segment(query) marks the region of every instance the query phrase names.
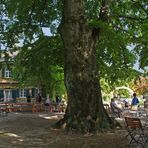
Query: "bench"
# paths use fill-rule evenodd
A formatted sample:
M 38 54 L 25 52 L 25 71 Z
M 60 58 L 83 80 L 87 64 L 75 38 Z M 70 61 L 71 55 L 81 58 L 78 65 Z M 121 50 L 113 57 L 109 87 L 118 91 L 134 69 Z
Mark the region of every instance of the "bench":
M 20 103 L 16 103 L 8 102 L 10 103 L 6 102 L 8 103 L 0 103 L 0 110 L 1 114 L 3 112 L 24 112 L 28 111 L 32 112 L 34 103 L 26 103 L 24 102 Z

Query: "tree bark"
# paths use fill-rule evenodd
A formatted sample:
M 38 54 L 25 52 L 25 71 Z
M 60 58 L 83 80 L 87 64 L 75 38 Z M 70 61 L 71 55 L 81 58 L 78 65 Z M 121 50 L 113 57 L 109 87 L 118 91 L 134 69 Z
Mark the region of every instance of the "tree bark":
M 93 37 L 94 32 L 87 24 L 84 13 L 84 0 L 63 0 L 63 5 L 64 9 L 63 14 L 63 19 L 61 24 L 60 29 L 61 36 L 63 40 L 65 49 L 64 53 L 65 53 L 65 62 L 64 68 L 65 80 L 66 90 L 67 88 L 68 103 L 65 115 L 63 119 L 58 123 L 61 124 L 66 123 L 66 127 L 68 131 L 73 130 L 82 133 L 92 132 L 96 132 L 103 129 L 110 128 L 113 124 L 112 120 L 110 119 L 103 106 L 102 99 L 101 90 L 99 80 L 98 65 L 97 65 L 95 49 L 96 47 L 97 39 Z

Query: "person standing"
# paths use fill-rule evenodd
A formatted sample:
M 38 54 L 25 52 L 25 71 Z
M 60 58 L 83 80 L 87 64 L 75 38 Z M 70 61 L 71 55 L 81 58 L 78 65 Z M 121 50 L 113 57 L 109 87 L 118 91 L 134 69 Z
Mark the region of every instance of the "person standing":
M 60 100 L 59 95 L 56 94 L 55 101 L 56 99 L 57 106 L 60 102 Z
M 30 103 L 31 101 L 31 96 L 29 94 L 27 97 L 27 103 Z
M 131 104 L 131 110 L 138 110 L 138 107 L 139 101 L 136 95 L 136 93 L 133 93 L 133 98 Z
M 51 101 L 50 100 L 50 98 L 48 94 L 46 98 L 45 105 L 46 103 L 48 107 Z
M 49 95 L 48 94 L 45 102 L 45 111 L 48 113 L 50 110 L 51 104 L 49 103 L 51 103 Z
M 38 102 L 41 103 L 42 99 L 41 95 L 39 93 L 38 95 Z

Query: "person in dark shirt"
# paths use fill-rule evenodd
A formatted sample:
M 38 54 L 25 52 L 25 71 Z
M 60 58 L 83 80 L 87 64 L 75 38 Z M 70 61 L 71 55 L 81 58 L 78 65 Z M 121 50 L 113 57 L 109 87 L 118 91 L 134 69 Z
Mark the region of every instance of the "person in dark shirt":
M 131 104 L 131 110 L 137 110 L 138 108 L 137 109 L 139 102 L 139 101 L 136 95 L 136 92 L 135 94 L 134 92 L 133 97 Z
M 31 101 L 31 96 L 29 94 L 27 97 L 27 102 L 30 103 Z
M 41 95 L 39 93 L 35 96 L 37 97 L 35 98 L 37 103 L 41 103 L 42 99 Z
M 42 99 L 41 95 L 39 93 L 38 95 L 38 102 L 41 103 Z
M 59 104 L 60 102 L 60 100 L 59 95 L 56 95 L 55 99 L 56 97 L 56 103 Z
M 137 97 L 136 96 L 136 92 L 135 94 L 134 92 L 132 101 L 131 105 L 138 105 L 139 101 Z

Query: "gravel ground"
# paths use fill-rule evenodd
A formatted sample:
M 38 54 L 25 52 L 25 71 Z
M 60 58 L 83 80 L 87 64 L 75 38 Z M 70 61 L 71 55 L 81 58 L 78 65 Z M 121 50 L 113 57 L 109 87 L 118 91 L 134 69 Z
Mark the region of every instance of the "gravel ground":
M 62 118 L 62 114 L 48 114 L 40 113 L 42 114 L 34 113 L 36 114 L 28 113 L 9 113 L 7 117 L 0 117 L 0 148 L 126 148 L 128 143 L 128 139 L 125 138 L 126 133 L 127 134 L 125 130 L 117 130 L 113 132 L 103 133 L 96 135 L 79 135 L 67 133 L 62 129 L 53 129 L 52 126 L 55 122 L 61 118 Z

